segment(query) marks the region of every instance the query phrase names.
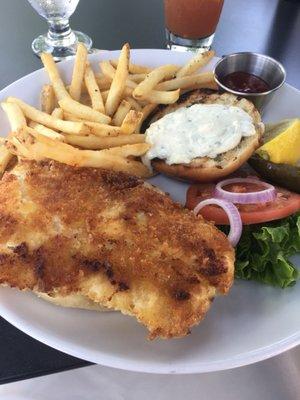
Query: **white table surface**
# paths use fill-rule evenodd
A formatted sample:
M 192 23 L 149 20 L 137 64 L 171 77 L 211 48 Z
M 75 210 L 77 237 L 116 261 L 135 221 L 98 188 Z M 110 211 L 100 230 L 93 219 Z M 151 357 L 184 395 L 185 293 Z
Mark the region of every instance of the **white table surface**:
M 300 346 L 274 358 L 255 364 L 235 369 L 219 372 L 194 375 L 154 375 L 128 372 L 99 366 L 92 366 L 4 385 L 0 386 L 0 400 L 84 400 L 88 399 L 107 400 L 151 400 L 233 400 L 300 400 Z

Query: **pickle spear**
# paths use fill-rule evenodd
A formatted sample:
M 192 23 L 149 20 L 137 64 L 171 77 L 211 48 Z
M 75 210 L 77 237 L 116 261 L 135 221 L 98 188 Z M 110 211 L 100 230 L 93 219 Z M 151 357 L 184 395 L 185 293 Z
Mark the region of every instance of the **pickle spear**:
M 274 163 L 263 158 L 257 154 L 253 154 L 251 158 L 247 161 L 251 166 L 257 173 L 268 181 L 278 185 L 286 188 L 297 193 L 300 193 L 300 167 L 292 165 L 286 164 L 280 164 Z

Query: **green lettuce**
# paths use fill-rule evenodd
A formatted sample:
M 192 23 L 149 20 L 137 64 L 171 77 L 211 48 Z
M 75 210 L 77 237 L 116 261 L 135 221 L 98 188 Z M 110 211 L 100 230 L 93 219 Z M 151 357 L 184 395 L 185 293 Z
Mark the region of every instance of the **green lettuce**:
M 244 226 L 242 235 L 239 244 L 237 245 L 236 252 L 235 277 L 239 279 L 252 280 L 258 281 L 270 285 L 285 288 L 295 284 L 300 275 L 300 272 L 290 260 L 291 256 L 300 252 L 300 212 L 287 218 L 280 220 L 262 224 Z

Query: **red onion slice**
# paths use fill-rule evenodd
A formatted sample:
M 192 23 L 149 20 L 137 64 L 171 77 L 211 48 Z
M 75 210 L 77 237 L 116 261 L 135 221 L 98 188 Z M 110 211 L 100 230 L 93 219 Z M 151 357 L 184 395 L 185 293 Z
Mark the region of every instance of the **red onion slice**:
M 236 206 L 232 203 L 227 201 L 214 198 L 210 198 L 212 199 L 207 199 L 202 201 L 195 207 L 193 211 L 196 216 L 201 209 L 207 205 L 211 204 L 220 206 L 226 213 L 228 217 L 230 224 L 230 230 L 228 238 L 232 246 L 236 246 L 241 236 L 242 232 L 242 222 L 239 211 Z
M 220 199 L 226 200 L 233 203 L 242 204 L 253 204 L 269 202 L 276 200 L 276 192 L 275 187 L 265 182 L 259 180 L 248 178 L 233 178 L 231 179 L 223 180 L 216 185 L 215 190 L 215 196 Z M 236 183 L 247 183 L 258 184 L 265 188 L 264 190 L 252 192 L 244 193 L 236 193 L 225 190 L 223 187 L 230 184 L 234 184 Z

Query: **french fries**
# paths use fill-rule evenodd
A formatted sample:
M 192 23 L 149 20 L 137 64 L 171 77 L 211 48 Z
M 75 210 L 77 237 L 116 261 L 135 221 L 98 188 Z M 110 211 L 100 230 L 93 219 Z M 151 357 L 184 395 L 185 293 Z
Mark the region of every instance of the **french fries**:
M 108 90 L 110 88 L 112 80 L 113 79 L 109 77 L 98 73 L 99 74 L 95 74 L 95 76 L 99 89 L 103 91 L 104 90 Z
M 87 136 L 69 135 L 65 135 L 65 142 L 72 145 L 85 149 L 97 150 L 110 148 L 132 144 L 144 143 L 145 139 L 145 135 L 141 134 L 134 134 L 130 135 L 125 135 L 113 137 L 99 137 L 92 135 Z
M 154 69 L 144 66 L 131 63 L 129 63 L 129 72 L 132 74 L 141 74 L 141 73 L 145 74 L 149 73 Z M 110 60 L 110 63 L 116 68 L 118 64 L 118 60 Z
M 143 81 L 134 89 L 133 94 L 134 99 L 145 99 L 149 92 L 153 90 L 157 84 L 165 79 L 169 79 L 174 76 L 177 70 L 177 66 L 171 65 L 165 65 L 155 69 L 149 73 Z
M 74 100 L 70 98 L 65 98 L 59 101 L 59 103 L 60 107 L 65 111 L 73 114 L 78 117 L 82 119 L 105 124 L 110 123 L 111 119 L 109 116 L 102 113 L 93 109 Z
M 29 142 L 25 143 L 25 147 L 29 151 L 32 158 L 39 160 L 47 158 L 73 166 L 78 167 L 85 167 L 102 168 L 125 172 L 145 178 L 150 176 L 150 173 L 147 167 L 139 161 L 133 161 L 117 155 L 111 154 L 104 150 L 94 151 L 96 150 L 83 150 L 77 149 L 69 144 L 58 142 L 36 132 L 29 132 L 35 140 L 31 143 Z
M 70 95 L 74 100 L 78 101 L 80 100 L 83 80 L 86 67 L 87 55 L 87 50 L 85 46 L 81 43 L 79 41 L 77 48 L 74 65 L 71 84 L 69 90 Z
M 89 95 L 91 100 L 92 108 L 97 111 L 101 112 L 102 114 L 105 113 L 105 110 L 103 101 L 101 93 L 99 88 L 93 71 L 89 64 L 87 63 L 85 72 L 84 77 L 84 81 Z
M 29 126 L 39 133 L 52 139 L 55 140 L 63 142 L 65 141 L 65 136 L 45 126 L 32 121 L 29 124 Z
M 90 133 L 100 137 L 107 136 L 117 136 L 122 133 L 121 128 L 119 127 L 114 126 L 106 124 L 102 124 L 90 121 L 83 120 L 79 118 L 74 116 L 73 114 L 67 113 L 65 111 L 64 115 L 65 119 L 70 121 L 79 122 L 84 122 L 85 125 L 89 127 L 90 131 Z
M 139 112 L 134 110 L 130 110 L 125 117 L 122 123 L 121 128 L 122 133 L 126 135 L 130 135 L 134 133 L 141 120 L 143 116 L 142 112 Z
M 47 84 L 42 87 L 40 100 L 41 102 L 41 109 L 42 111 L 48 113 L 46 114 L 51 114 L 54 109 L 56 105 L 56 99 L 54 90 L 52 86 L 52 85 Z
M 130 110 L 131 109 L 131 105 L 128 101 L 122 100 L 112 120 L 113 125 L 117 126 L 121 126 L 123 121 Z
M 41 59 L 47 72 L 51 82 L 57 99 L 60 100 L 64 98 L 65 97 L 70 97 L 69 93 L 68 93 L 60 76 L 54 60 L 51 54 L 47 53 L 42 53 L 41 55 Z
M 32 159 L 32 154 L 24 144 L 24 140 L 25 139 L 21 140 L 13 135 L 9 140 L 6 145 L 8 147 L 10 151 L 13 151 L 16 156 L 27 159 Z M 38 160 L 38 158 L 35 159 Z
M 18 104 L 6 102 L 2 102 L 1 105 L 8 118 L 12 131 L 15 131 L 27 125 L 26 119 L 21 109 Z
M 146 141 L 146 136 L 140 133 L 143 123 L 160 104 L 171 104 L 177 102 L 181 93 L 194 89 L 205 88 L 218 89 L 212 72 L 196 72 L 212 59 L 214 52 L 198 53 L 182 67 L 170 64 L 154 68 L 130 63 L 130 46 L 126 43 L 122 48 L 118 60 L 103 61 L 99 63 L 102 72 L 94 72 L 87 59 L 88 53 L 83 44 L 78 45 L 73 68 L 71 83 L 63 82 L 53 58 L 50 54 L 42 54 L 41 58 L 51 83 L 43 85 L 41 92 L 41 105 L 40 110 L 15 97 L 10 97 L 1 104 L 9 120 L 12 130 L 5 141 L 0 141 L 0 176 L 5 170 L 13 156 L 39 161 L 47 158 L 73 166 L 103 168 L 125 172 L 145 178 L 151 175 L 147 167 L 135 158 L 145 155 L 150 146 Z
M 99 63 L 99 64 L 104 75 L 105 76 L 109 79 L 113 80 L 114 77 L 116 72 L 115 68 L 111 65 L 109 61 L 103 61 Z M 137 83 L 134 82 L 129 79 L 126 79 L 126 86 L 130 88 L 133 88 L 137 87 Z
M 8 118 L 12 131 L 16 131 L 26 126 L 26 120 L 22 111 L 18 105 L 6 102 L 2 102 L 1 105 Z M 0 177 L 2 176 L 11 160 L 14 158 L 14 155 L 10 149 L 5 145 L 5 141 L 3 140 L 0 145 Z M 14 134 L 10 134 L 11 137 Z
M 4 143 L 1 143 L 0 146 L 0 176 L 2 176 L 5 171 L 7 167 L 7 166 L 14 156 L 6 147 Z
M 137 111 L 141 111 L 142 109 L 142 105 L 136 100 L 132 97 L 128 96 L 124 99 L 129 103 L 130 103 L 132 109 L 136 110 Z
M 131 144 L 112 148 L 103 150 L 103 153 L 108 154 L 124 157 L 132 156 L 137 157 L 144 155 L 151 146 L 150 144 L 146 143 L 140 143 L 138 144 Z
M 39 123 L 55 130 L 74 134 L 85 135 L 90 133 L 88 126 L 81 122 L 66 121 L 56 118 L 51 115 L 45 113 L 31 106 L 19 99 L 12 97 L 7 98 L 7 102 L 11 103 L 16 104 L 20 107 L 23 112 L 25 116 L 31 120 Z
M 143 123 L 152 112 L 157 108 L 157 104 L 147 104 L 147 105 L 143 107 L 141 111 L 142 115 L 142 116 L 139 122 L 136 127 L 135 132 L 136 133 L 140 132 Z
M 176 89 L 178 90 L 168 91 L 163 91 L 153 90 L 143 97 L 143 99 L 150 103 L 161 104 L 172 104 L 176 102 L 179 98 L 180 94 L 180 89 Z
M 204 53 L 199 52 L 185 65 L 176 73 L 176 77 L 178 78 L 193 74 L 195 72 L 199 69 L 203 67 L 212 59 L 215 54 L 215 52 L 211 50 Z
M 81 95 L 80 102 L 82 104 L 92 108 L 92 105 L 90 95 L 87 93 L 85 93 Z
M 51 115 L 55 118 L 62 119 L 63 119 L 64 114 L 62 109 L 59 107 L 58 107 L 53 110 Z
M 156 86 L 156 90 L 166 91 L 180 89 L 194 89 L 203 87 L 207 89 L 207 85 L 216 87 L 216 85 L 213 72 L 207 72 L 201 74 L 181 77 L 166 81 L 161 83 Z
M 103 74 L 107 79 L 111 79 L 111 81 L 112 81 L 115 75 L 116 71 L 114 67 L 113 67 L 109 61 L 105 60 L 101 62 L 100 61 L 99 65 Z
M 129 77 L 130 81 L 138 83 L 142 82 L 146 77 L 146 74 L 145 73 L 142 73 L 138 74 L 133 74 L 129 75 Z
M 127 42 L 123 47 L 121 51 L 117 67 L 108 95 L 105 106 L 106 112 L 107 115 L 111 116 L 115 113 L 122 98 L 123 93 L 126 85 L 126 81 L 128 77 L 128 72 L 130 52 L 129 44 Z
M 117 136 L 122 133 L 121 128 L 110 125 L 105 124 L 101 124 L 89 121 L 86 121 L 85 123 L 90 129 L 93 134 L 100 137 L 107 136 Z
M 132 88 L 126 87 L 125 88 L 123 92 L 123 96 L 122 94 L 120 101 L 124 98 L 129 97 L 127 96 L 132 96 L 133 90 Z M 105 102 L 106 102 L 108 97 L 109 91 L 109 90 L 102 92 L 102 97 Z

